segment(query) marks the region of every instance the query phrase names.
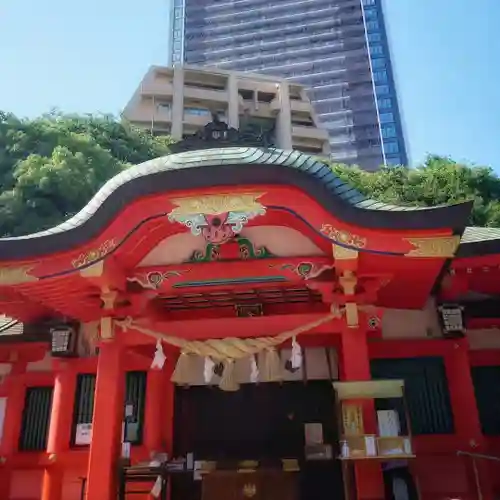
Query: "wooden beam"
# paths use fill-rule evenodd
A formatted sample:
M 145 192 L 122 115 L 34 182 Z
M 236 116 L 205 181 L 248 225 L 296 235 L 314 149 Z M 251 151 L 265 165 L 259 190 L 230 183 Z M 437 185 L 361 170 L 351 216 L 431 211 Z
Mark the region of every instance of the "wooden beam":
M 126 275 L 114 258 L 110 256 L 110 258 L 99 261 L 80 271 L 80 275 L 88 281 L 100 289 L 121 290 L 125 290 L 126 284 Z
M 175 290 L 189 290 L 194 287 L 235 286 L 243 285 L 250 286 L 257 284 L 271 284 L 287 282 L 294 283 L 316 279 L 327 270 L 333 268 L 333 262 L 331 258 L 325 257 L 297 257 L 293 258 L 277 258 L 250 260 L 224 261 L 205 263 L 188 263 L 172 266 L 155 266 L 138 268 L 126 278 L 130 282 L 135 282 L 147 289 L 153 289 L 165 292 Z

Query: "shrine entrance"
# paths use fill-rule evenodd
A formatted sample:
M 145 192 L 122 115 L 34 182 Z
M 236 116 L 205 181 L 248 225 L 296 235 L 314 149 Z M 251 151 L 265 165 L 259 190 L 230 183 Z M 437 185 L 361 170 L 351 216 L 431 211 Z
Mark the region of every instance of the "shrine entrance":
M 340 463 L 336 458 L 339 454 L 337 424 L 335 420 L 334 393 L 331 382 L 327 380 L 316 380 L 305 383 L 299 382 L 244 384 L 236 392 L 225 392 L 213 387 L 202 386 L 176 389 L 175 398 L 174 441 L 174 456 L 183 456 L 193 452 L 195 460 L 211 464 L 215 471 L 202 475 L 201 479 L 185 478 L 176 481 L 172 489 L 173 500 L 184 498 L 210 500 L 216 496 L 220 499 L 253 497 L 257 500 L 270 497 L 279 500 L 319 500 L 343 497 L 343 487 Z M 254 494 L 242 491 L 247 484 L 259 483 Z M 220 487 L 215 486 L 218 474 L 220 478 Z M 313 441 L 322 445 L 310 445 Z

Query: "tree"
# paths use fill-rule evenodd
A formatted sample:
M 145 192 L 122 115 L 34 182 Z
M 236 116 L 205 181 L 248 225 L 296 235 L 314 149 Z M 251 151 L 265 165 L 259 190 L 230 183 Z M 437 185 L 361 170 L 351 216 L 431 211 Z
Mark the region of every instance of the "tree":
M 500 180 L 491 167 L 483 167 L 460 164 L 449 158 L 431 155 L 426 158 L 423 164 L 415 168 L 408 168 L 403 166 L 389 167 L 384 167 L 376 172 L 371 173 L 355 168 L 350 168 L 343 165 L 331 165 L 332 169 L 342 178 L 350 183 L 365 195 L 384 202 L 403 205 L 424 206 L 435 206 L 441 204 L 450 204 L 474 199 L 474 204 L 470 224 L 480 226 L 500 227 Z
M 156 137 L 143 130 L 110 116 L 66 115 L 54 112 L 32 120 L 20 119 L 11 114 L 0 112 L 0 236 L 16 236 L 46 229 L 60 223 L 80 210 L 107 180 L 128 167 L 169 153 L 170 137 Z M 341 177 L 352 184 L 364 194 L 384 202 L 420 206 L 431 206 L 474 199 L 474 207 L 470 223 L 475 225 L 500 227 L 500 180 L 491 168 L 459 164 L 447 157 L 429 156 L 421 166 L 411 169 L 404 167 L 384 167 L 374 173 L 343 165 L 331 164 L 331 168 Z
M 82 116 L 53 113 L 32 120 L 20 119 L 9 113 L 0 113 L 0 235 L 5 237 L 25 234 L 45 229 L 59 223 L 78 212 L 107 180 L 129 166 L 169 153 L 170 137 L 153 137 L 150 133 L 108 116 Z

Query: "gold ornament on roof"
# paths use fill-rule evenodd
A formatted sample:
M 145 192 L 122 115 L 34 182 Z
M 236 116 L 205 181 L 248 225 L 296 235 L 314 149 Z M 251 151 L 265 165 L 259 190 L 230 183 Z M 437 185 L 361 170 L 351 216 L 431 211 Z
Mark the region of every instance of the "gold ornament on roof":
M 34 266 L 32 265 L 24 265 L 26 266 L 10 267 L 0 267 L 0 285 L 11 285 L 37 281 L 38 279 L 37 277 L 32 275 L 31 272 Z
M 104 241 L 98 248 L 91 249 L 86 252 L 81 253 L 76 259 L 72 260 L 72 264 L 73 268 L 77 269 L 91 264 L 106 256 L 109 253 L 116 247 L 116 243 L 114 239 Z
M 330 224 L 323 224 L 320 230 L 321 234 L 322 233 L 332 240 L 343 244 L 351 247 L 360 248 L 365 248 L 367 244 L 367 240 L 366 238 L 350 232 L 346 230 L 343 230 L 336 228 Z
M 453 257 L 460 243 L 460 236 L 440 236 L 442 237 L 420 238 L 405 238 L 414 248 L 405 254 L 406 257 L 425 257 L 448 258 Z
M 265 213 L 265 207 L 257 200 L 265 193 L 245 193 L 241 194 L 222 194 L 172 199 L 171 201 L 176 207 L 169 214 L 172 219 L 182 216 L 197 214 L 206 215 L 212 215 L 221 214 L 229 212 L 246 213 Z

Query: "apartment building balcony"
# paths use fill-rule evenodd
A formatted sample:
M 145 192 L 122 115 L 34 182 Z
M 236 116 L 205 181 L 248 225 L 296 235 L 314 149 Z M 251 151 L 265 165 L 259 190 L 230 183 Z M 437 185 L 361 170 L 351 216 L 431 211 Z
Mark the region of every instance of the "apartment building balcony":
M 127 106 L 124 111 L 124 117 L 129 121 L 133 123 L 152 124 L 150 123 L 159 124 L 171 124 L 172 120 L 172 116 L 171 107 L 168 105 L 162 105 L 154 102 L 153 99 L 143 99 L 138 102 Z
M 166 81 L 157 82 L 153 81 L 148 82 L 144 82 L 141 84 L 140 91 L 141 95 L 145 97 L 172 97 L 173 93 L 173 83 Z
M 292 137 L 300 139 L 310 139 L 319 141 L 324 142 L 322 141 L 328 140 L 328 131 L 324 129 L 318 128 L 311 126 L 305 126 L 293 125 L 292 128 Z
M 184 88 L 184 97 L 200 101 L 228 102 L 229 98 L 228 92 L 225 90 L 216 90 L 199 87 L 195 86 L 185 85 Z

